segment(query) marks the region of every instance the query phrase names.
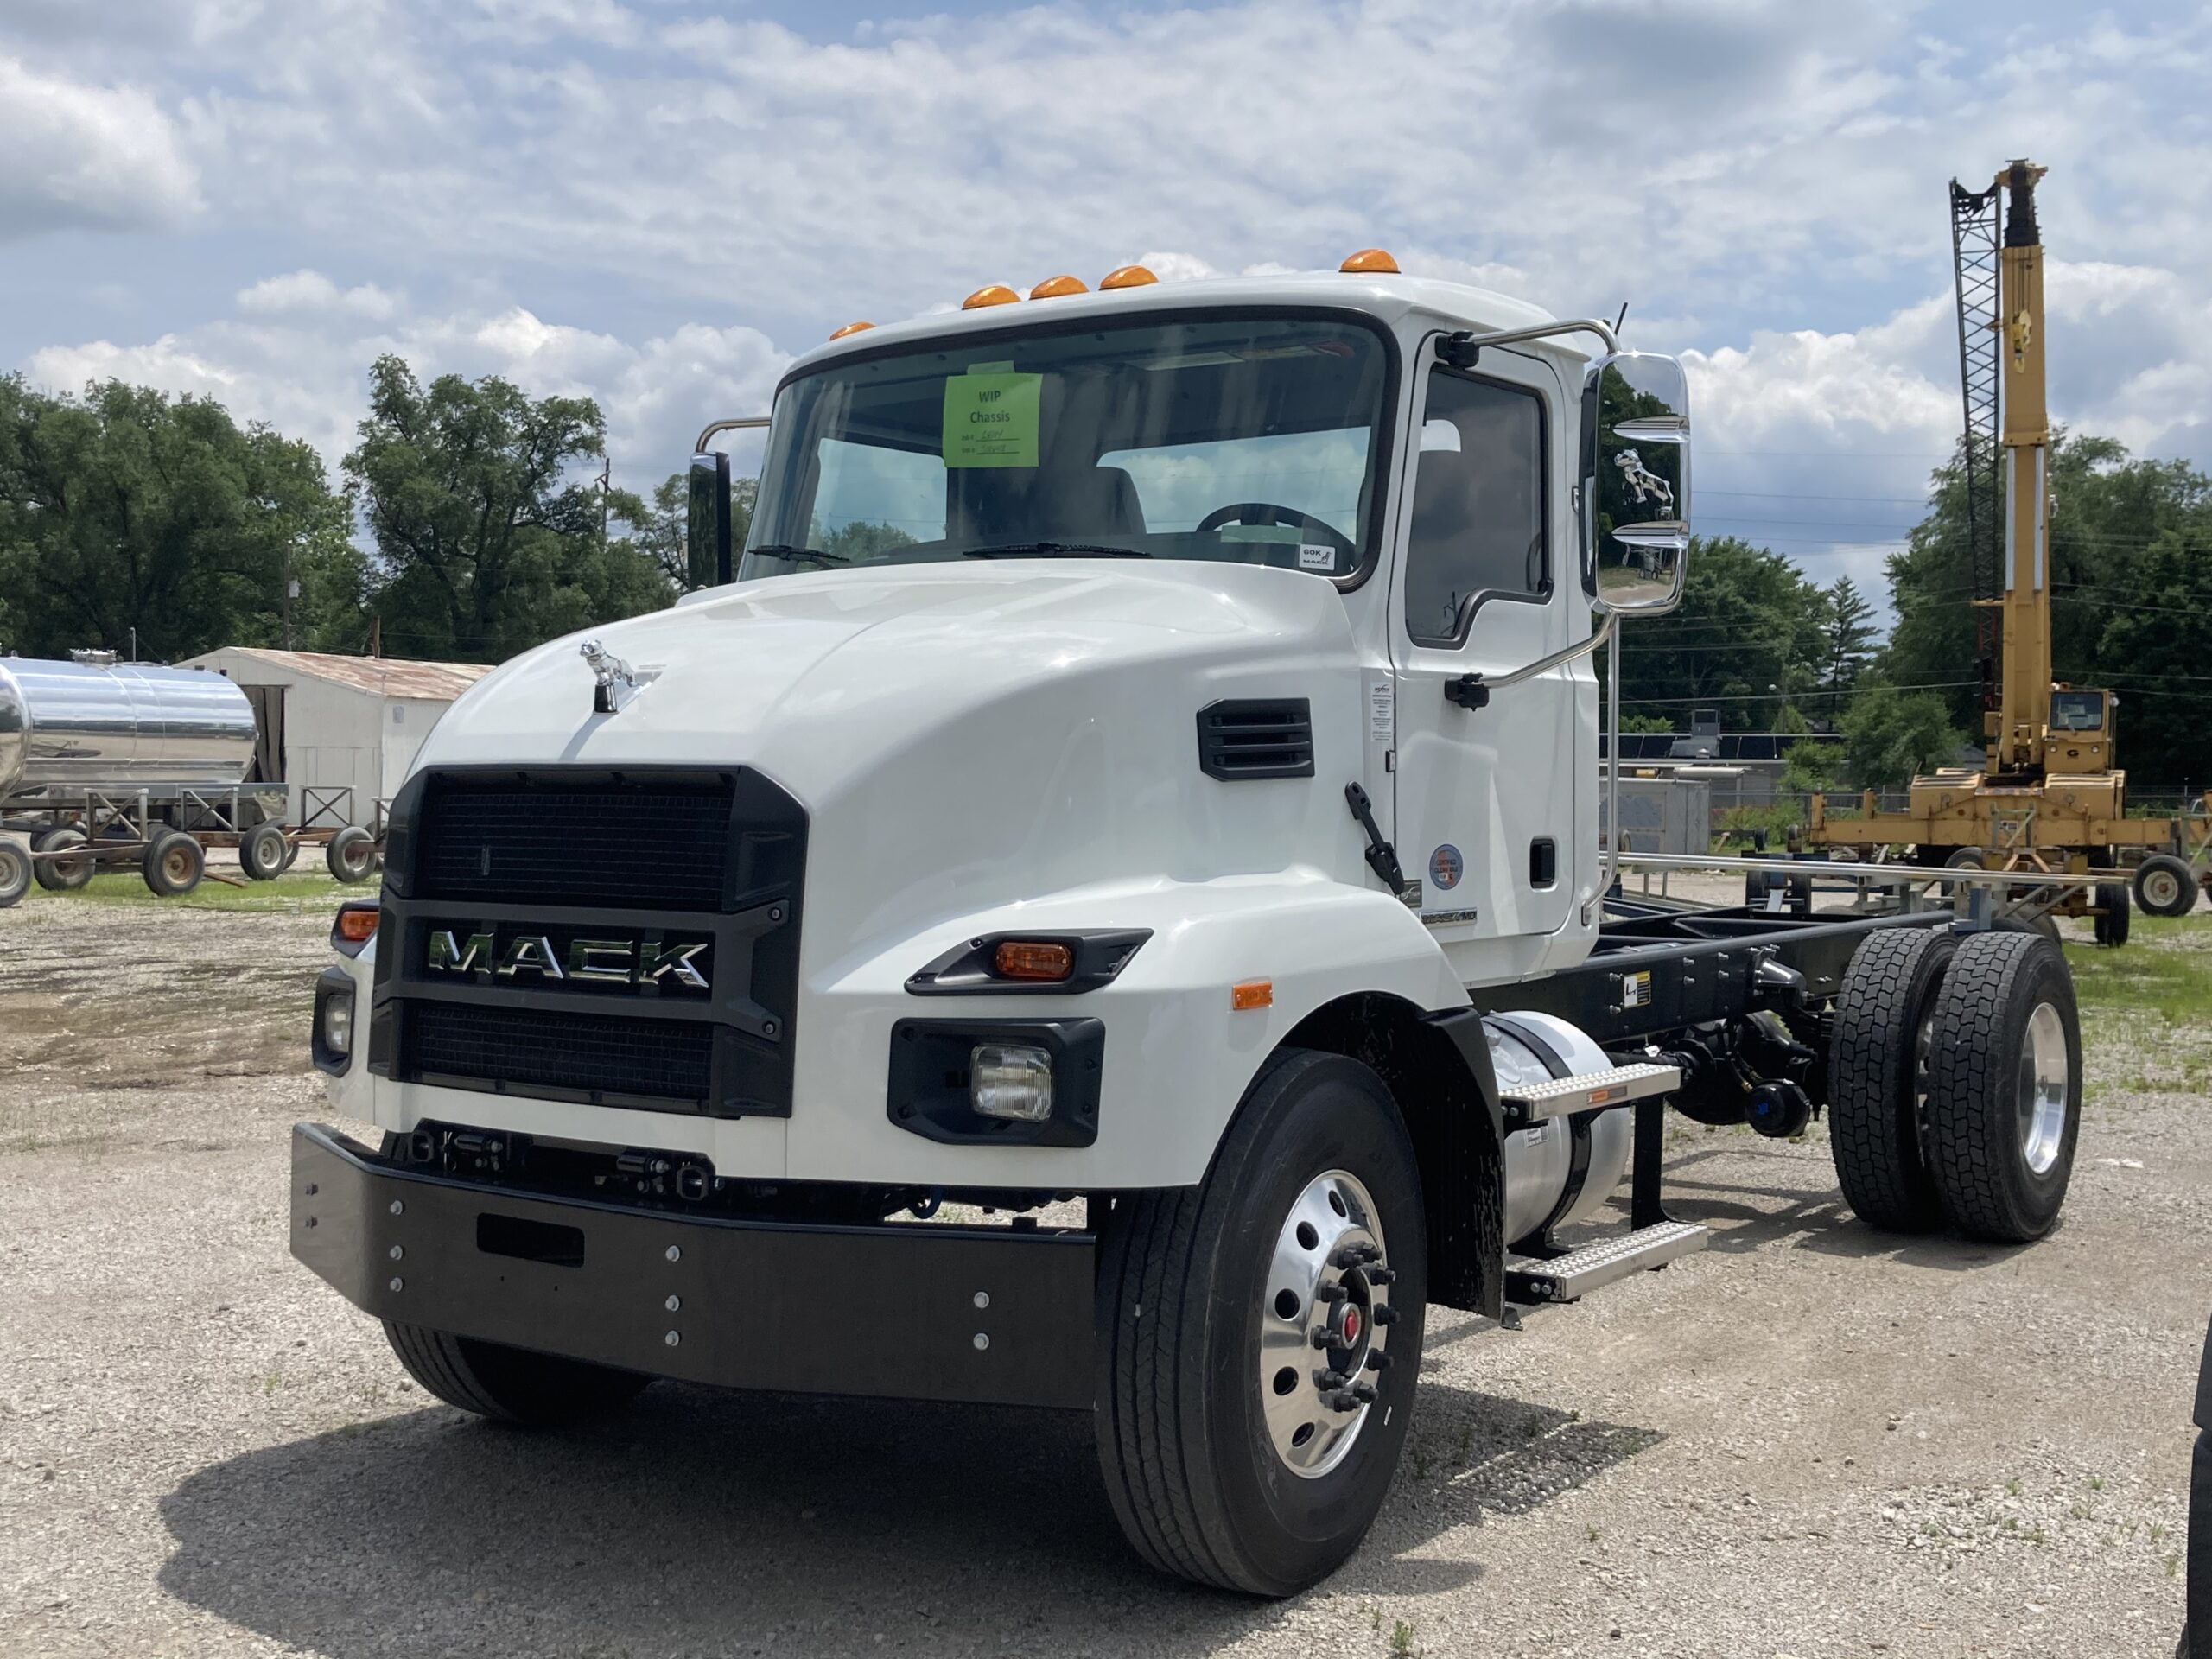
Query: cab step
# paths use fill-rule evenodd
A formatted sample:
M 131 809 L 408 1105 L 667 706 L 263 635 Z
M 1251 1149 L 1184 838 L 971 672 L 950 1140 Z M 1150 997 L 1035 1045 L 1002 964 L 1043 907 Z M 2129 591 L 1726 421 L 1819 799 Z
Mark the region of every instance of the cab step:
M 1528 1303 L 1573 1300 L 1596 1288 L 1640 1270 L 1654 1269 L 1707 1246 L 1710 1230 L 1703 1224 L 1667 1221 L 1634 1230 L 1548 1260 L 1508 1255 L 1505 1263 L 1505 1296 L 1510 1300 Z
M 1500 1096 L 1508 1130 L 1522 1128 L 1546 1119 L 1626 1104 L 1637 1099 L 1669 1093 L 1681 1086 L 1681 1070 L 1674 1065 L 1638 1062 L 1595 1071 L 1554 1078 L 1538 1084 L 1518 1086 Z

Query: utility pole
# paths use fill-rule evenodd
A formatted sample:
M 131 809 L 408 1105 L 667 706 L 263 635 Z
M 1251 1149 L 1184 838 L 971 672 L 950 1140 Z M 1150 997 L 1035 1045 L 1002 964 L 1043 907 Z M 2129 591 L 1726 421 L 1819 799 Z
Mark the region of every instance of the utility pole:
M 289 652 L 294 647 L 292 617 L 292 602 L 297 593 L 298 585 L 293 575 L 293 547 L 291 537 L 287 536 L 284 542 L 283 565 L 283 588 L 282 611 L 283 648 Z

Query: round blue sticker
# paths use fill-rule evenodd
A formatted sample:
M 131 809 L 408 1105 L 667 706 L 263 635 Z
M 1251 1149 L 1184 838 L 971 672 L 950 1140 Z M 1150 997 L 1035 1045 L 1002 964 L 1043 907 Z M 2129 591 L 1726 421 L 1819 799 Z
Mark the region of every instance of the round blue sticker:
M 1439 844 L 1433 853 L 1428 868 L 1429 879 L 1438 889 L 1448 891 L 1458 886 L 1464 871 L 1464 861 L 1459 849 L 1449 843 Z

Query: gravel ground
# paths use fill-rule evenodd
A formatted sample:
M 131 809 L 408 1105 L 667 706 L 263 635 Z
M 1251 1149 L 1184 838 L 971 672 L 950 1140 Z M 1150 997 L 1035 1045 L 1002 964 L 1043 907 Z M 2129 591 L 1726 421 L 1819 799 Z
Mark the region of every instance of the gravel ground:
M 1368 1544 L 1322 1589 L 1281 1605 L 1227 1599 L 1150 1577 L 1122 1545 L 1096 1475 L 1087 1420 L 1071 1414 L 734 1395 L 662 1384 L 612 1426 L 543 1438 L 487 1428 L 410 1390 L 375 1329 L 286 1255 L 286 1129 L 326 1111 L 302 1053 L 311 977 L 322 961 L 328 899 L 295 916 L 36 897 L 0 916 L 0 1654 L 733 1654 L 1773 1656 L 2169 1655 L 2179 1624 L 2188 1408 L 2211 1288 L 2212 1141 L 2202 1106 L 2212 1033 L 2119 1011 L 2092 1019 L 2091 1099 L 2065 1224 L 2026 1250 L 1879 1237 L 1842 1209 L 1820 1133 L 1798 1146 L 1682 1124 L 1673 1141 L 1677 1211 L 1716 1229 L 1708 1251 L 1564 1306 L 1531 1310 L 1518 1332 L 1439 1311 L 1406 1465 Z M 2136 949 L 2212 951 L 2212 924 L 2139 925 Z

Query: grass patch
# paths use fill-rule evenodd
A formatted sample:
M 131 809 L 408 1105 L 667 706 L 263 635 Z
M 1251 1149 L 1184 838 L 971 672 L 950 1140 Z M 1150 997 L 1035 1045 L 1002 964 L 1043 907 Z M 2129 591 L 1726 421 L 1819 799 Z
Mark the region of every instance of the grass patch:
M 2212 914 L 2164 919 L 2139 914 L 2133 917 L 2130 944 L 2113 950 L 2083 944 L 2069 944 L 2067 950 L 2081 1006 L 2085 1016 L 2155 1014 L 2170 1026 L 2201 1027 L 2212 1021 Z
M 303 914 L 327 913 L 344 898 L 374 898 L 378 890 L 374 883 L 343 886 L 323 873 L 294 873 L 267 882 L 252 882 L 241 888 L 207 880 L 188 894 L 168 898 L 154 895 L 136 872 L 112 871 L 96 874 L 85 887 L 70 893 L 54 893 L 35 888 L 23 904 L 85 903 L 113 907 L 175 907 L 251 913 Z

